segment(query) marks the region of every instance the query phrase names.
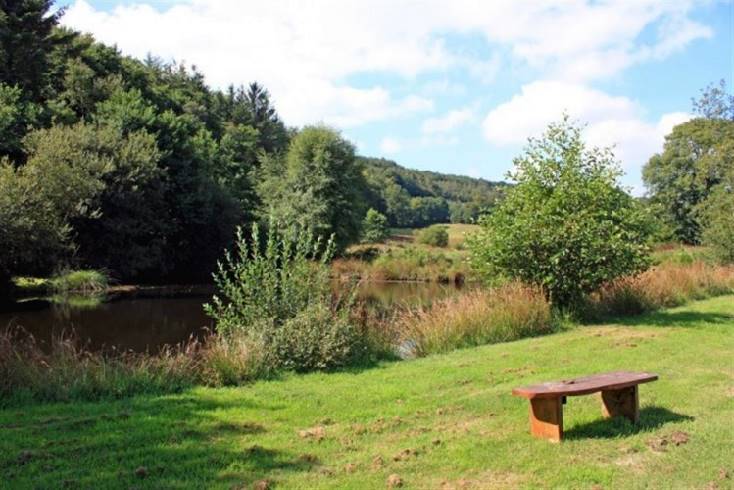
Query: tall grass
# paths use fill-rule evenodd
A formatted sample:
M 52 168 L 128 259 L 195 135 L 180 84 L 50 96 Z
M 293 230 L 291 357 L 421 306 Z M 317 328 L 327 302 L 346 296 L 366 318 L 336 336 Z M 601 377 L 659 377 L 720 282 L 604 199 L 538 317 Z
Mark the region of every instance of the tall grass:
M 590 320 L 616 315 L 635 315 L 663 308 L 679 306 L 687 302 L 714 296 L 734 293 L 734 266 L 715 266 L 703 262 L 683 263 L 674 263 L 670 262 L 659 265 L 637 276 L 619 279 L 605 286 L 588 298 L 587 307 L 582 316 Z
M 0 406 L 19 404 L 31 401 L 62 401 L 112 399 L 125 397 L 135 394 L 153 394 L 173 392 L 198 384 L 217 386 L 238 384 L 268 375 L 267 365 L 260 356 L 261 350 L 248 339 L 233 336 L 227 339 L 213 335 L 203 341 L 192 339 L 180 345 L 163 347 L 158 353 L 112 352 L 94 352 L 89 350 L 72 335 L 55 336 L 48 346 L 40 346 L 31 335 L 19 329 L 6 329 L 0 332 Z
M 409 310 L 399 319 L 398 326 L 402 342 L 403 355 L 421 356 L 470 346 L 509 341 L 525 337 L 550 333 L 557 329 L 549 303 L 539 289 L 516 283 L 510 283 L 499 287 L 487 290 L 476 290 L 454 298 L 450 298 L 434 303 L 431 307 Z
M 96 270 L 67 270 L 57 274 L 49 280 L 49 285 L 52 290 L 58 294 L 75 293 L 82 293 L 86 294 L 93 293 L 98 293 L 107 289 L 109 284 L 109 278 L 107 274 L 102 271 Z

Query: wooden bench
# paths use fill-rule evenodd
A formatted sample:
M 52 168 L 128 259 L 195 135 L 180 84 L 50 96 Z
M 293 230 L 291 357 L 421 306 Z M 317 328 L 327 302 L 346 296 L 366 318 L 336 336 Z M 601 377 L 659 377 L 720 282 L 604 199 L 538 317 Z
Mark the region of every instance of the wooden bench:
M 533 436 L 559 442 L 563 439 L 563 407 L 567 396 L 578 396 L 601 392 L 602 412 L 604 417 L 624 416 L 634 423 L 639 422 L 639 408 L 638 385 L 657 380 L 658 376 L 650 373 L 618 371 L 569 380 L 550 382 L 514 389 L 512 395 L 528 398 L 530 405 L 530 431 Z

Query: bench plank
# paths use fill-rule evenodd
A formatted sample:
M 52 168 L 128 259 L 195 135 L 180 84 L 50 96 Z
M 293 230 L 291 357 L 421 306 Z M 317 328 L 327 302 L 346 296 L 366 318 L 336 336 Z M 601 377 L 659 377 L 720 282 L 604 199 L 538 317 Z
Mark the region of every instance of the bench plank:
M 529 399 L 542 398 L 554 398 L 564 396 L 576 396 L 585 395 L 601 391 L 614 391 L 657 380 L 659 376 L 655 374 L 644 372 L 617 371 L 608 373 L 600 374 L 568 380 L 543 383 L 514 389 L 511 394 Z

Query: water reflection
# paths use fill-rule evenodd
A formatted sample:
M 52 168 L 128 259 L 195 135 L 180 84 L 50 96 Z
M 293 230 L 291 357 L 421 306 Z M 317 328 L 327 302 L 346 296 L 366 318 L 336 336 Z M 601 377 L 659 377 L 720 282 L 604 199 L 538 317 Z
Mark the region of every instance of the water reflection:
M 91 349 L 117 348 L 138 351 L 155 351 L 165 344 L 175 344 L 186 340 L 191 335 L 200 335 L 214 326 L 212 320 L 205 315 L 202 306 L 210 296 L 190 296 L 175 298 L 140 298 L 107 300 L 102 297 L 82 297 L 35 299 L 15 303 L 6 312 L 0 312 L 0 328 L 7 326 L 21 326 L 43 344 L 47 345 L 52 336 L 73 331 L 80 338 L 87 342 Z M 359 284 L 358 297 L 387 306 L 397 304 L 427 304 L 435 300 L 456 294 L 460 289 L 455 286 L 432 283 L 388 282 L 367 282 Z

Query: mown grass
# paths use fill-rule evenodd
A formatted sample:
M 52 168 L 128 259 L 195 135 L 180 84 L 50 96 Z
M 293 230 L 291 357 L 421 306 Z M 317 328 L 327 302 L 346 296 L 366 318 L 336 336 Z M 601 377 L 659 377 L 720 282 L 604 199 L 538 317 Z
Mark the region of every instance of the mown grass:
M 407 488 L 731 488 L 734 469 L 730 455 L 734 452 L 734 364 L 734 296 L 725 296 L 635 318 L 591 327 L 580 327 L 553 335 L 457 351 L 406 362 L 384 364 L 374 369 L 327 374 L 291 375 L 280 380 L 262 381 L 248 387 L 223 389 L 199 388 L 168 396 L 142 396 L 113 402 L 39 405 L 0 411 L 0 481 L 10 488 L 250 488 L 266 479 L 273 488 L 385 488 L 389 475 L 397 475 Z M 637 427 L 622 419 L 602 420 L 596 396 L 569 398 L 564 413 L 567 440 L 559 446 L 528 436 L 527 401 L 509 395 L 513 387 L 544 380 L 560 379 L 617 369 L 644 370 L 658 373 L 661 380 L 640 387 L 641 421 Z

